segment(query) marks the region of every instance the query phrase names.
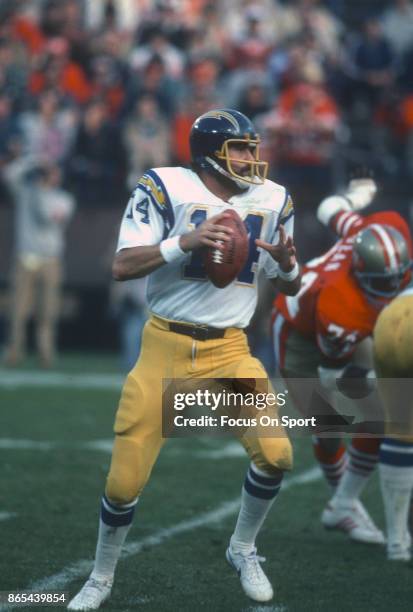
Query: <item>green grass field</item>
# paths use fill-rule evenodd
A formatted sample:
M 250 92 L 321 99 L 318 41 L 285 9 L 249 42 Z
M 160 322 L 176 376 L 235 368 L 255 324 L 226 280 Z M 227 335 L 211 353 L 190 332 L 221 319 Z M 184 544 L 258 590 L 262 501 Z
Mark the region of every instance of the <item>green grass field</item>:
M 242 593 L 237 576 L 225 561 L 224 553 L 236 516 L 236 503 L 248 462 L 233 441 L 203 438 L 168 441 L 138 507 L 125 554 L 119 565 L 112 597 L 103 609 L 124 612 L 140 609 L 145 612 L 206 610 L 227 612 L 406 611 L 413 609 L 413 566 L 386 562 L 383 549 L 350 543 L 343 534 L 325 532 L 319 523 L 319 515 L 328 496 L 327 486 L 315 474 L 309 439 L 295 441 L 295 469 L 272 511 L 258 540 L 259 552 L 268 558 L 264 568 L 276 587 L 276 597 L 271 605 L 260 606 L 249 601 Z M 113 359 L 74 356 L 63 359 L 55 373 L 37 372 L 33 367 L 24 371 L 0 370 L 0 445 L 1 467 L 0 520 L 0 591 L 25 589 L 77 591 L 87 574 L 93 558 L 100 498 L 109 464 L 112 424 L 121 382 Z M 375 520 L 383 527 L 383 518 L 377 478 L 373 478 L 363 499 Z M 87 379 L 88 374 L 100 374 Z

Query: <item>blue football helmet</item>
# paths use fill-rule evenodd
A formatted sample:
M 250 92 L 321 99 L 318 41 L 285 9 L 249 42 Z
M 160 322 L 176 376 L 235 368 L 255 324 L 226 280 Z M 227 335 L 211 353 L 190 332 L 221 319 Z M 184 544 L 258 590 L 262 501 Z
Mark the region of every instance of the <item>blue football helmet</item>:
M 259 155 L 260 138 L 250 120 L 243 114 L 238 111 L 230 109 L 218 109 L 209 111 L 196 119 L 191 129 L 190 136 L 190 146 L 192 162 L 199 167 L 219 174 L 235 182 L 239 188 L 246 189 L 252 184 L 263 184 L 266 178 L 268 170 L 268 163 L 260 160 Z M 254 157 L 251 161 L 242 160 L 243 164 L 249 164 L 249 172 L 245 176 L 234 171 L 233 162 L 241 161 L 234 157 L 230 157 L 228 149 L 229 145 L 246 145 L 250 147 Z

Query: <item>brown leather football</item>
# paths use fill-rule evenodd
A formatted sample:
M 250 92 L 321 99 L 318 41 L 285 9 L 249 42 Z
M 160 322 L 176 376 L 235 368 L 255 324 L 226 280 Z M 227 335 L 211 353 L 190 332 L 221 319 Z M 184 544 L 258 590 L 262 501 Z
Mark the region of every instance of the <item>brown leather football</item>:
M 219 288 L 224 288 L 230 284 L 237 276 L 244 266 L 247 260 L 249 247 L 248 235 L 244 224 L 237 212 L 233 209 L 226 209 L 224 212 L 231 215 L 219 221 L 219 224 L 230 227 L 234 230 L 231 241 L 227 241 L 223 243 L 225 249 L 221 250 L 210 247 L 204 250 L 204 264 L 207 276 L 214 285 Z

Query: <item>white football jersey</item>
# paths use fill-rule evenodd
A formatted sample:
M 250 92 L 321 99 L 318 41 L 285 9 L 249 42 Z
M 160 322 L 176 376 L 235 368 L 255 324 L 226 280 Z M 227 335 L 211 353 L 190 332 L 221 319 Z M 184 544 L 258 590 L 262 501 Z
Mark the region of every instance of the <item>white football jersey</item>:
M 232 197 L 227 201 L 222 200 L 210 192 L 194 171 L 180 167 L 151 169 L 142 176 L 129 201 L 121 225 L 117 251 L 137 246 L 159 244 L 163 239 L 189 232 L 207 218 L 233 207 L 244 221 L 249 237 L 249 256 L 244 268 L 233 282 L 223 289 L 217 288 L 206 277 L 200 249 L 187 253 L 180 258 L 157 269 L 148 276 L 147 298 L 150 311 L 166 319 L 213 326 L 218 328 L 235 327 L 243 328 L 248 325 L 256 307 L 257 297 L 257 276 L 261 267 L 268 278 L 275 278 L 278 272 L 278 265 L 268 253 L 256 247 L 255 240 L 259 238 L 270 243 L 278 243 L 280 222 L 284 225 L 287 235 L 293 235 L 294 213 L 291 198 L 284 187 L 266 179 L 263 185 L 253 185 L 246 191 Z

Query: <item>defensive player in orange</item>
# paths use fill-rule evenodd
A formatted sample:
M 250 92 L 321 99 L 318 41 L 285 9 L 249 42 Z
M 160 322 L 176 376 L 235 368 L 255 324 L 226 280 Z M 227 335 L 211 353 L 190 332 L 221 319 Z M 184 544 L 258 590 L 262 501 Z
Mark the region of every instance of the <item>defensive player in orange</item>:
M 326 254 L 307 263 L 302 270 L 302 287 L 295 297 L 279 295 L 275 300 L 273 326 L 276 361 L 298 408 L 303 411 L 317 411 L 321 406 L 308 406 L 308 387 L 293 380 L 299 378 L 317 378 L 330 395 L 327 405 L 337 400 L 337 384 L 341 390 L 355 375 L 368 391 L 374 377 L 371 342 L 364 340 L 370 338 L 379 312 L 409 283 L 412 252 L 411 240 L 406 222 L 394 210 L 363 216 L 358 212 L 371 202 L 376 192 L 376 186 L 372 178 L 352 180 L 346 194 L 330 196 L 321 203 L 317 212 L 318 219 L 337 233 L 339 240 Z M 377 464 L 382 426 L 380 422 L 375 435 L 362 435 L 374 433 L 368 427 L 360 428 L 346 451 L 342 436 L 329 437 L 320 435 L 313 438 L 315 454 L 334 494 L 321 515 L 324 527 L 344 530 L 352 539 L 369 543 L 384 543 L 384 535 L 374 524 L 359 499 L 369 476 Z M 379 403 L 377 395 L 373 396 L 375 413 Z

